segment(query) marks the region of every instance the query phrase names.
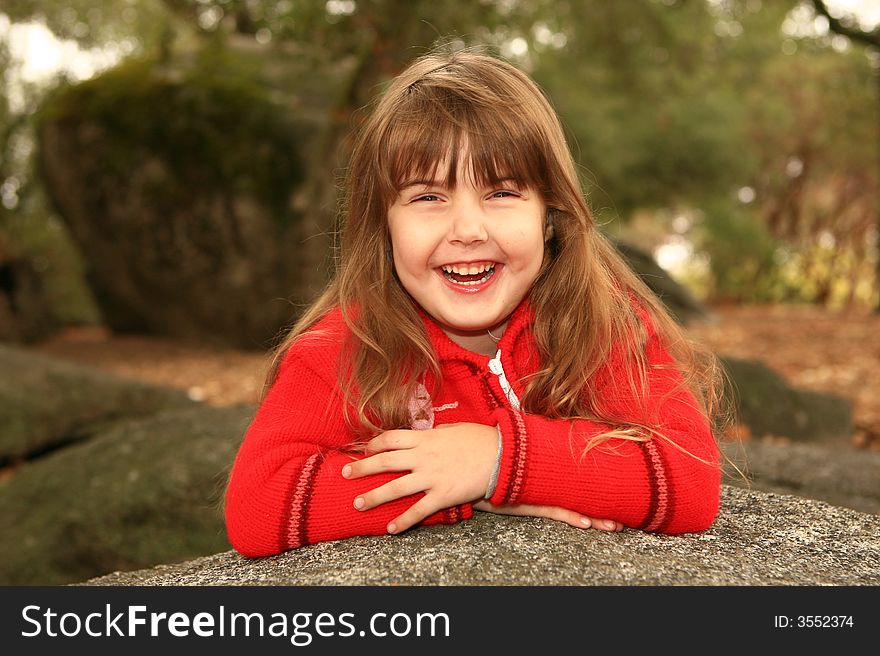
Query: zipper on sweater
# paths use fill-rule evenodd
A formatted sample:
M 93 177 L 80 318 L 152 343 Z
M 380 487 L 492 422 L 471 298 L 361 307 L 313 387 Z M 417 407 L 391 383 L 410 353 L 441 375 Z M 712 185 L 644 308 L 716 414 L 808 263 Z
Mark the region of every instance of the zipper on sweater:
M 520 403 L 505 374 L 501 360 L 501 350 L 499 349 L 494 358 L 489 361 L 489 370 L 498 377 L 499 383 L 503 391 L 511 405 L 515 410 L 520 410 Z

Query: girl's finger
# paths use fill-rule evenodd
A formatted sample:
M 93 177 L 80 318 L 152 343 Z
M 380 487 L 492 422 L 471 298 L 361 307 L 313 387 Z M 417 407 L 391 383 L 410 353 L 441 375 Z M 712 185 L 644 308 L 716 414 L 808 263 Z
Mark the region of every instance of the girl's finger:
M 406 471 L 412 469 L 408 464 L 408 457 L 406 451 L 384 451 L 366 458 L 346 464 L 341 471 L 343 477 L 349 479 L 353 479 L 377 473 L 385 472 Z
M 418 437 L 413 430 L 390 430 L 382 433 L 371 439 L 365 446 L 366 453 L 376 453 L 393 450 L 413 448 L 418 442 Z
M 616 532 L 623 529 L 623 525 L 613 520 L 591 518 L 576 512 L 561 508 L 553 508 L 551 513 L 547 515 L 543 515 L 555 520 L 566 523 L 577 528 L 592 528 L 603 531 Z
M 413 526 L 441 509 L 431 501 L 429 496 L 424 496 L 406 511 L 389 523 L 387 530 L 389 534 L 397 534 L 402 532 Z
M 383 485 L 358 496 L 353 501 L 354 508 L 365 511 L 391 501 L 424 491 L 424 485 L 420 483 L 418 477 L 412 474 L 408 474 L 395 479 Z
M 624 527 L 622 523 L 612 520 L 592 518 L 564 508 L 555 506 L 541 506 L 525 504 L 520 504 L 509 506 L 497 506 L 485 501 L 481 501 L 474 504 L 474 509 L 509 515 L 543 517 L 563 522 L 578 528 L 593 528 L 600 530 L 617 532 L 622 531 Z
M 548 518 L 568 524 L 577 528 L 592 528 L 592 519 L 584 516 L 574 511 L 559 507 L 545 507 L 541 510 L 546 514 L 540 515 Z
M 623 531 L 624 525 L 621 523 L 613 520 L 589 518 L 587 517 L 582 517 L 582 520 L 586 520 L 590 525 L 589 527 L 604 531 L 615 532 Z

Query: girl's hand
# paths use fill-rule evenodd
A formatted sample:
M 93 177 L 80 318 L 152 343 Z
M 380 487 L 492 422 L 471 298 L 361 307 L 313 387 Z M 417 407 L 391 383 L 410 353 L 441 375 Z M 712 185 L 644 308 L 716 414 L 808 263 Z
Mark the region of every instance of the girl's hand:
M 512 505 L 494 505 L 484 500 L 473 505 L 474 509 L 483 511 L 509 515 L 543 517 L 563 522 L 578 528 L 594 528 L 600 530 L 619 532 L 625 527 L 619 521 L 599 519 L 586 517 L 574 511 L 554 506 L 541 506 L 524 504 Z
M 498 447 L 498 432 L 496 427 L 472 423 L 445 424 L 429 430 L 393 430 L 382 433 L 367 443 L 366 452 L 374 455 L 346 465 L 342 471 L 343 477 L 352 479 L 381 472 L 411 472 L 355 498 L 354 504 L 357 509 L 365 511 L 387 502 L 421 492 L 426 494 L 406 511 L 388 524 L 388 533 L 400 533 L 440 510 L 483 498 L 494 466 Z

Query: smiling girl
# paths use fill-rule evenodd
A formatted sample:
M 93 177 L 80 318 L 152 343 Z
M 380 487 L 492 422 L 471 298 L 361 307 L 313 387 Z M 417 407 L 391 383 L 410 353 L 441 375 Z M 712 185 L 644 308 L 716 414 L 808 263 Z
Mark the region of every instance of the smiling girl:
M 674 534 L 708 529 L 718 512 L 720 491 L 719 453 L 712 430 L 718 406 L 719 373 L 714 357 L 691 344 L 651 291 L 634 274 L 598 230 L 583 195 L 557 115 L 534 81 L 509 63 L 474 51 L 421 56 L 391 82 L 358 134 L 347 173 L 340 258 L 336 277 L 278 348 L 265 395 L 234 462 L 226 498 L 227 529 L 233 547 L 246 556 L 271 555 L 309 543 L 361 535 L 397 534 L 414 526 L 458 522 L 478 511 L 554 518 L 577 527 L 615 531 L 628 527 Z

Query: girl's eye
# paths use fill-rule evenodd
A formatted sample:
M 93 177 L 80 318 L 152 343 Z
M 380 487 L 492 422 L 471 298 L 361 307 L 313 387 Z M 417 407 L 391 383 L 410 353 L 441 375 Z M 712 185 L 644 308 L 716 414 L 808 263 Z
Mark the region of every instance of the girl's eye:
M 427 201 L 438 200 L 439 198 L 438 196 L 430 194 L 426 194 L 418 197 L 413 200 L 416 201 Z
M 494 198 L 501 198 L 514 197 L 518 195 L 514 192 L 506 190 L 500 190 L 493 193 L 492 196 Z

